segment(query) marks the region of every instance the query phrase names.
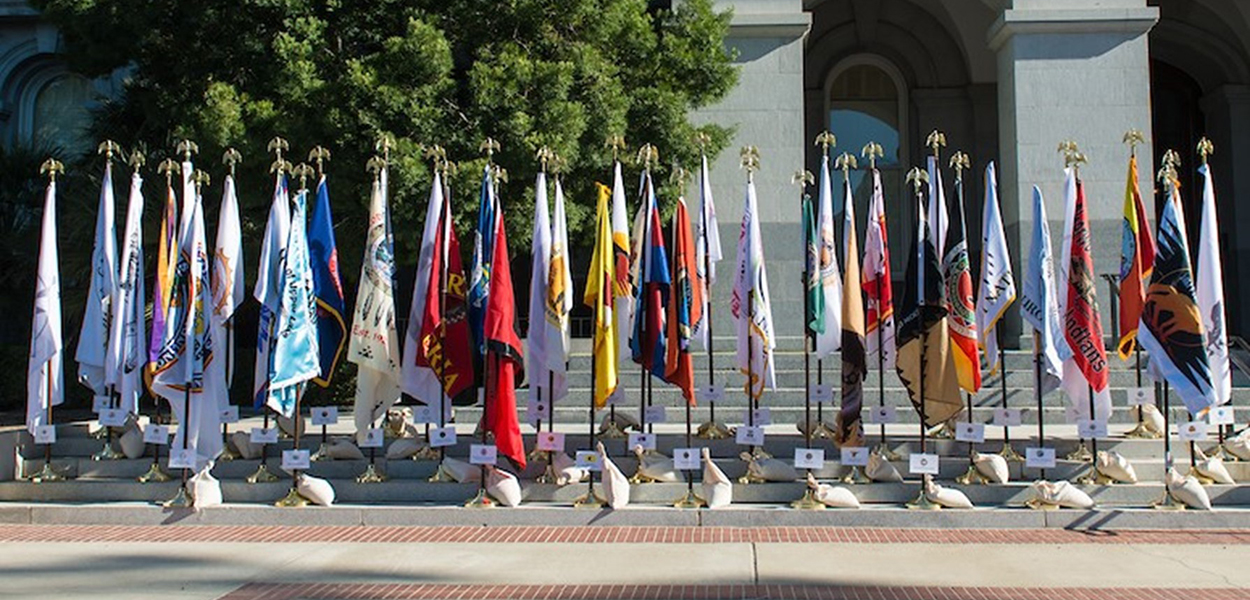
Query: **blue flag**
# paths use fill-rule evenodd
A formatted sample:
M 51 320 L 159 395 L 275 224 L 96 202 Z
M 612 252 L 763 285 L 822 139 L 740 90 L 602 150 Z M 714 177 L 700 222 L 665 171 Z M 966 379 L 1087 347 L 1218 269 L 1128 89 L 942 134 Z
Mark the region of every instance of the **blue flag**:
M 347 329 L 343 316 L 345 309 L 334 230 L 329 201 L 327 179 L 323 174 L 318 184 L 316 201 L 311 211 L 308 233 L 308 244 L 315 292 L 320 370 L 320 375 L 312 381 L 323 388 L 329 386 L 343 354 L 347 335 Z
M 1021 297 L 1021 315 L 1024 321 L 1034 329 L 1036 350 L 1040 356 L 1040 366 L 1042 370 L 1041 393 L 1045 394 L 1058 388 L 1063 372 L 1063 363 L 1073 355 L 1063 333 L 1053 265 L 1053 256 L 1050 233 L 1042 191 L 1035 185 L 1033 191 L 1033 231 L 1029 264 L 1028 264 Z
M 285 259 L 282 264 L 279 306 L 274 327 L 274 342 L 269 369 L 269 392 L 267 404 L 278 413 L 289 417 L 293 416 L 296 402 L 306 383 L 320 374 L 318 342 L 316 322 L 316 301 L 306 228 L 307 189 L 297 194 Z
M 474 355 L 477 360 L 481 360 L 485 353 L 484 325 L 489 289 L 495 232 L 495 214 L 497 210 L 497 202 L 489 165 L 484 170 L 481 188 L 478 220 L 474 240 L 469 291 L 468 295 L 470 328 L 474 345 Z M 479 368 L 475 372 L 483 372 Z
M 647 369 L 655 376 L 664 379 L 666 370 L 666 316 L 671 278 L 656 198 L 649 173 L 645 181 L 645 199 L 647 209 L 644 217 L 640 242 L 638 283 L 635 287 L 635 309 L 630 345 L 633 360 Z

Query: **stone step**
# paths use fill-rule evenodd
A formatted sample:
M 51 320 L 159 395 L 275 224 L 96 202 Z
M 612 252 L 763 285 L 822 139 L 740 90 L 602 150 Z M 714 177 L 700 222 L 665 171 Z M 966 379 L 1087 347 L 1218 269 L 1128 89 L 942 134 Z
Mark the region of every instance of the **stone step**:
M 804 363 L 804 354 L 797 342 L 792 345 L 778 343 L 778 347 L 773 353 L 775 369 L 802 371 Z M 1031 373 L 1034 366 L 1034 354 L 1030 351 L 1008 350 L 1005 357 L 1008 370 L 1014 372 Z M 713 363 L 718 369 L 733 368 L 736 360 L 736 349 L 732 343 L 722 344 L 718 342 L 712 357 Z M 569 358 L 568 369 L 572 372 L 589 372 L 592 353 L 588 352 L 574 352 Z M 1107 362 L 1109 372 L 1134 372 L 1136 367 L 1133 361 L 1123 362 L 1116 356 L 1112 355 Z M 707 368 L 707 351 L 697 351 L 693 353 L 695 369 L 701 373 L 705 373 Z M 841 358 L 837 352 L 824 359 L 825 372 L 840 367 Z M 636 370 L 637 366 L 626 357 L 619 362 L 621 370 Z M 810 357 L 810 364 L 814 370 L 817 365 L 817 358 L 813 353 Z M 876 370 L 875 358 L 869 360 L 869 370 Z M 1146 369 L 1147 359 L 1143 353 L 1142 364 L 1143 374 Z
M 801 368 L 774 368 L 777 386 L 803 388 L 805 380 L 815 385 L 818 381 L 834 386 L 835 391 L 841 388 L 841 369 L 826 365 L 823 377 L 818 377 L 819 373 L 813 361 L 810 378 L 805 379 L 805 371 Z M 1130 370 L 1111 370 L 1108 375 L 1110 389 L 1122 396 L 1125 389 L 1138 386 L 1136 374 Z M 736 369 L 727 364 L 723 367 L 718 365 L 714 373 L 716 381 L 727 388 L 741 388 L 746 377 Z M 1034 374 L 1030 371 L 1019 370 L 1007 372 L 1008 389 L 1022 389 L 1032 391 L 1034 387 Z M 640 368 L 635 364 L 620 370 L 620 380 L 628 389 L 637 390 L 640 377 Z M 567 376 L 568 384 L 572 387 L 590 387 L 590 373 L 588 369 L 569 372 Z M 983 389 L 978 393 L 997 395 L 1001 393 L 1002 378 L 997 374 L 993 376 L 983 376 Z M 863 383 L 865 390 L 876 389 L 881 379 L 875 367 L 871 367 Z M 887 388 L 895 388 L 903 386 L 896 373 L 888 370 L 883 376 Z M 696 383 L 703 386 L 708 382 L 708 375 L 706 369 L 700 369 L 696 375 Z M 1250 399 L 1250 387 L 1235 387 L 1235 394 L 1241 394 L 1241 400 Z M 1153 381 L 1148 377 L 1143 376 L 1141 386 L 1153 387 Z M 656 388 L 669 385 L 656 379 L 652 385 Z

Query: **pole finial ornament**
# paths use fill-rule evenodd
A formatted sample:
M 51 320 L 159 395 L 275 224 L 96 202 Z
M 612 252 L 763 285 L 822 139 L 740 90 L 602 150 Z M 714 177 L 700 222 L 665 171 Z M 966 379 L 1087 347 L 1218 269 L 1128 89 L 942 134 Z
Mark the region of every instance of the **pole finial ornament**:
M 98 145 L 97 152 L 99 154 L 104 154 L 106 158 L 106 162 L 112 163 L 111 162 L 115 154 L 121 155 L 121 147 L 115 142 L 111 140 L 105 140 Z
M 751 145 L 747 145 L 740 148 L 740 168 L 745 169 L 748 174 L 748 181 L 752 181 L 754 172 L 758 171 L 760 167 L 760 155 L 758 147 Z
M 64 166 L 62 162 L 50 157 L 43 162 L 40 167 L 40 175 L 48 175 L 50 182 L 54 183 L 58 174 L 64 174 Z
M 167 158 L 158 165 L 158 172 L 165 175 L 168 186 L 172 185 L 172 180 L 173 174 L 180 172 L 180 167 L 178 163 L 171 158 Z
M 844 152 L 835 160 L 835 167 L 843 172 L 844 176 L 844 179 L 849 179 L 849 171 L 853 169 L 858 169 L 858 163 L 856 157 L 852 154 L 848 152 Z
M 184 139 L 176 144 L 176 152 L 182 154 L 185 161 L 189 162 L 193 154 L 198 154 L 199 150 L 198 145 L 194 142 L 188 139 Z
M 957 151 L 950 157 L 950 167 L 956 171 L 956 180 L 962 180 L 963 171 L 971 168 L 971 161 L 969 156 L 965 153 L 961 151 Z
M 818 134 L 815 139 L 815 145 L 822 147 L 822 156 L 827 157 L 829 156 L 829 148 L 837 146 L 836 136 L 831 132 L 826 130 Z
M 658 149 L 650 143 L 646 143 L 640 147 L 637 156 L 637 162 L 642 165 L 644 171 L 650 172 L 653 165 L 659 161 Z
M 331 152 L 323 146 L 317 145 L 309 153 L 308 160 L 314 162 L 316 165 L 316 171 L 319 176 L 324 174 L 324 162 L 331 159 Z
M 127 162 L 132 166 L 132 170 L 136 172 L 145 165 L 146 159 L 143 153 L 140 150 L 136 149 L 131 151 L 130 155 Z
M 908 173 L 906 177 L 906 182 L 912 185 L 917 196 L 921 195 L 922 191 L 929 181 L 927 171 L 918 167 L 913 167 Z
M 283 159 L 282 152 L 289 150 L 289 143 L 284 138 L 275 136 L 268 144 L 267 149 L 270 152 L 274 152 L 276 156 L 275 160 L 271 165 L 270 172 L 276 172 L 280 174 L 284 172 L 289 172 L 291 168 L 291 163 Z
M 612 134 L 606 137 L 605 146 L 612 149 L 613 157 L 614 162 L 619 160 L 619 154 L 625 150 L 626 146 L 625 138 L 619 134 Z
M 1210 155 L 1214 154 L 1214 144 L 1206 137 L 1202 137 L 1197 146 L 1197 152 L 1201 159 L 1203 165 L 1207 164 Z
M 1143 132 L 1138 129 L 1131 129 L 1123 135 L 1123 143 L 1128 144 L 1130 147 L 1131 156 L 1136 157 L 1136 149 L 1139 144 L 1145 144 L 1145 138 Z
M 862 148 L 861 156 L 868 158 L 870 165 L 870 169 L 875 170 L 877 159 L 884 157 L 884 149 L 878 142 L 870 141 Z
M 479 146 L 479 150 L 485 153 L 487 157 L 488 163 L 492 163 L 494 153 L 498 152 L 501 146 L 498 141 L 490 137 L 488 137 L 483 140 Z
M 312 176 L 315 172 L 313 168 L 305 163 L 301 163 L 291 169 L 291 174 L 299 179 L 299 189 L 302 191 L 307 190 L 307 179 Z
M 222 162 L 228 166 L 230 175 L 233 177 L 235 174 L 237 164 L 242 161 L 242 155 L 236 148 L 229 148 L 223 153 Z
M 926 146 L 932 149 L 933 155 L 936 158 L 940 158 L 940 148 L 947 146 L 947 139 L 945 133 L 935 129 L 927 137 L 925 142 Z

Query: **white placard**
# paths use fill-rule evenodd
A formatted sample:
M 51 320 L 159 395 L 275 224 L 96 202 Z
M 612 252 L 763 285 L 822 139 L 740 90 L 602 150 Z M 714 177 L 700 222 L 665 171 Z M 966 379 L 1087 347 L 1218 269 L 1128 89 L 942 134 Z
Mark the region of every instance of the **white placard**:
M 470 463 L 476 465 L 494 465 L 497 461 L 497 447 L 492 444 L 472 444 L 470 447 Z
M 618 385 L 615 391 L 607 397 L 606 405 L 614 405 L 623 404 L 626 402 L 625 387 L 622 385 Z
M 250 442 L 254 444 L 276 444 L 278 441 L 278 429 L 275 427 L 266 428 L 258 427 L 253 427 L 250 433 Z
M 1051 448 L 1035 447 L 1030 447 L 1025 450 L 1026 461 L 1025 465 L 1027 468 L 1044 469 L 1055 468 L 1056 464 L 1056 456 L 1055 449 Z
M 284 470 L 306 470 L 310 468 L 310 459 L 309 450 L 282 450 L 281 468 Z
M 794 453 L 794 465 L 796 469 L 822 469 L 824 466 L 824 449 L 799 448 L 795 448 Z
M 646 406 L 644 413 L 645 421 L 648 423 L 663 423 L 667 421 L 666 407 L 661 405 Z
M 674 468 L 681 470 L 696 470 L 700 468 L 701 456 L 700 452 L 698 448 L 678 448 L 673 451 Z
M 770 408 L 764 407 L 754 409 L 754 424 L 761 427 L 771 425 L 772 423 Z
M 111 407 L 111 397 L 107 395 L 95 395 L 93 398 L 92 411 L 98 414 Z
M 979 444 L 985 442 L 985 425 L 981 423 L 963 422 L 957 422 L 955 431 L 956 441 Z
M 195 469 L 195 453 L 194 449 L 175 448 L 170 450 L 168 464 L 169 469 Z
M 724 396 L 724 389 L 722 385 L 716 384 L 710 384 L 699 388 L 699 392 L 701 399 L 711 402 L 718 402 L 722 400 Z
M 239 406 L 231 405 L 221 410 L 220 416 L 221 422 L 225 424 L 233 424 L 239 422 Z
M 367 430 L 364 439 L 360 441 L 359 446 L 362 448 L 381 448 L 384 444 L 384 436 L 382 428 L 372 428 Z
M 565 434 L 560 432 L 540 432 L 537 436 L 537 446 L 539 450 L 553 452 L 563 452 L 565 448 Z
M 755 427 L 743 425 L 736 428 L 736 442 L 738 445 L 753 446 L 761 446 L 764 442 L 764 432 L 762 427 L 755 426 Z
M 811 384 L 810 389 L 811 400 L 818 403 L 829 403 L 833 401 L 832 387 L 828 384 Z
M 631 452 L 635 447 L 640 446 L 645 450 L 656 450 L 656 438 L 655 434 L 651 434 L 635 432 L 630 432 L 628 436 L 627 447 Z
M 909 472 L 914 475 L 921 474 L 937 475 L 939 472 L 939 457 L 935 454 L 922 454 L 916 453 L 909 456 Z
M 1208 427 L 1206 422 L 1202 421 L 1192 421 L 1183 423 L 1178 426 L 1178 436 L 1181 441 L 1193 441 L 1197 442 L 1206 441 L 1208 436 Z
M 994 410 L 993 425 L 1001 427 L 1016 427 L 1021 425 L 1022 421 L 1022 413 L 1020 409 L 1012 408 L 998 408 Z
M 1154 389 L 1151 387 L 1131 387 L 1127 389 L 1128 405 L 1133 406 L 1149 404 L 1154 404 Z
M 428 439 L 430 447 L 437 448 L 456 445 L 457 441 L 456 432 L 454 426 L 439 427 L 429 429 Z
M 1082 419 L 1078 421 L 1078 436 L 1082 439 L 1103 439 L 1108 437 L 1108 426 L 1106 420 L 1098 420 Z
M 897 422 L 897 413 L 894 407 L 890 406 L 878 406 L 870 409 L 868 416 L 869 423 L 874 424 L 891 424 Z
M 325 426 L 338 424 L 338 412 L 337 407 L 331 406 L 319 406 L 311 408 L 311 424 L 314 426 Z
M 601 461 L 598 453 L 593 451 L 580 450 L 576 452 L 575 463 L 576 467 L 592 471 L 601 471 Z
M 844 447 L 840 449 L 840 463 L 846 466 L 867 466 L 869 458 L 869 450 L 865 447 Z
M 41 445 L 50 445 L 56 443 L 57 437 L 55 425 L 41 425 L 36 427 L 34 434 L 35 443 Z
M 169 444 L 169 427 L 164 425 L 150 424 L 143 429 L 143 440 L 146 444 L 165 445 Z
M 99 413 L 99 422 L 101 426 L 108 427 L 121 427 L 125 425 L 127 415 L 127 411 L 120 409 L 115 409 L 109 408 Z
M 1231 425 L 1235 424 L 1235 420 L 1233 407 L 1228 405 L 1221 405 L 1223 406 L 1212 407 L 1209 412 L 1208 417 L 1209 424 L 1214 426 L 1225 425 Z

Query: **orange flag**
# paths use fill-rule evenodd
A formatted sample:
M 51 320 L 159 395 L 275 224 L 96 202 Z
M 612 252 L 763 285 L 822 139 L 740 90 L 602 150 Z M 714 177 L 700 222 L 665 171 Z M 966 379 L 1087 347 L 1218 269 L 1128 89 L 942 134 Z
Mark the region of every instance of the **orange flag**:
M 690 345 L 693 334 L 693 324 L 701 321 L 703 308 L 702 283 L 697 281 L 698 273 L 694 243 L 684 197 L 679 199 L 672 223 L 672 258 L 669 308 L 671 312 L 667 319 L 667 350 L 665 379 L 681 389 L 686 400 L 692 406 L 696 404 L 693 364 Z

